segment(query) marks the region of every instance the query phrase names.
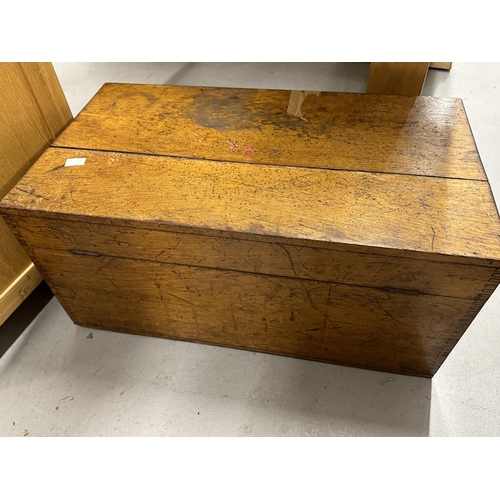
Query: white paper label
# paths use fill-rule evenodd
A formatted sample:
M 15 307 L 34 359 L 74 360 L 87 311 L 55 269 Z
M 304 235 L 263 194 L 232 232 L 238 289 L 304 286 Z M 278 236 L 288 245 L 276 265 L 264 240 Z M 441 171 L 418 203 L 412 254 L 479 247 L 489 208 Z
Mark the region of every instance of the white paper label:
M 85 164 L 86 159 L 85 157 L 83 158 L 73 158 L 67 159 L 64 166 L 68 167 L 73 166 L 81 166 Z

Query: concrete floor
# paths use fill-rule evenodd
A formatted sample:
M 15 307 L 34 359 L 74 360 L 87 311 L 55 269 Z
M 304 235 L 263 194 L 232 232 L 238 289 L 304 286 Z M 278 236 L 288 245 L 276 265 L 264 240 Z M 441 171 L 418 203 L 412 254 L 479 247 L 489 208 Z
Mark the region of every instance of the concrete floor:
M 27 429 L 30 436 L 161 436 L 500 436 L 500 290 L 496 291 L 432 381 L 222 348 L 94 330 L 75 326 L 54 297 L 0 359 L 0 436 L 22 436 Z M 323 90 L 364 92 L 368 70 L 367 63 L 234 64 L 130 63 L 126 64 L 56 63 L 55 67 L 73 112 L 77 114 L 105 81 Z M 455 63 L 450 73 L 431 69 L 424 88 L 424 95 L 462 97 L 496 200 L 500 200 L 499 144 L 500 116 L 500 64 L 477 64 Z

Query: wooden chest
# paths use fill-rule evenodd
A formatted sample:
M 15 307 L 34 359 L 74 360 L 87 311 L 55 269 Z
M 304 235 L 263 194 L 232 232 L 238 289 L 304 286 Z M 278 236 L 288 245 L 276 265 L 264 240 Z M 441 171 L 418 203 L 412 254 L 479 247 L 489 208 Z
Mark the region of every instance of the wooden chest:
M 307 96 L 301 107 L 303 118 L 287 114 L 290 91 L 106 84 L 72 123 L 1 202 L 1 213 L 74 322 L 83 326 L 220 345 L 405 374 L 432 377 L 500 281 L 500 220 L 460 99 L 328 93 Z M 70 158 L 86 158 L 83 165 L 65 166 Z

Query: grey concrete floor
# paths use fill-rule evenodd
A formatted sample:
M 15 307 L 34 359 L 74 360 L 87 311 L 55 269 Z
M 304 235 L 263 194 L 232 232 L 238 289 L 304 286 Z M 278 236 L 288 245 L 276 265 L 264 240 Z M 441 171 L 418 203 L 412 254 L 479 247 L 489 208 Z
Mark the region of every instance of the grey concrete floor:
M 500 436 L 500 290 L 496 291 L 432 381 L 230 349 L 88 329 L 74 325 L 54 297 L 0 359 L 0 436 L 22 436 L 27 429 L 30 436 L 162 436 Z M 365 63 L 233 63 L 229 64 L 187 63 L 56 63 L 55 67 L 72 110 L 75 116 L 105 81 L 169 84 L 299 89 L 364 92 L 369 65 Z M 500 158 L 500 64 L 455 63 L 451 72 L 430 70 L 423 94 L 462 98 L 496 199 L 500 201 L 500 175 L 497 164 Z

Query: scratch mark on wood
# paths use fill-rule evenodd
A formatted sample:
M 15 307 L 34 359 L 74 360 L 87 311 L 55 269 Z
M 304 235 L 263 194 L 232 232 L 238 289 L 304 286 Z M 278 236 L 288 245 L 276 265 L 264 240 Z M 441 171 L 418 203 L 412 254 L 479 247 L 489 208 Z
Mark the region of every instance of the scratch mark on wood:
M 33 196 L 37 198 L 46 200 L 47 201 L 51 201 L 51 200 L 41 195 L 35 193 L 35 189 L 31 189 L 30 191 L 23 189 L 17 186 L 15 186 L 15 189 L 22 192 Z
M 284 245 L 280 244 L 277 245 L 284 251 L 287 256 L 290 263 L 290 265 L 293 271 L 295 276 L 297 276 L 297 273 L 294 264 L 293 260 L 289 251 Z
M 390 317 L 395 321 L 402 325 L 406 326 L 406 325 L 396 318 L 388 311 L 382 306 L 376 298 L 374 298 L 374 300 L 379 307 L 381 309 Z
M 155 281 L 154 282 L 155 286 L 158 288 L 160 296 L 160 300 L 163 301 L 163 294 L 160 284 Z
M 172 297 L 176 299 L 184 302 L 192 306 L 197 307 L 196 304 L 193 303 L 189 301 L 188 300 L 171 293 L 167 292 L 165 292 L 165 294 Z

